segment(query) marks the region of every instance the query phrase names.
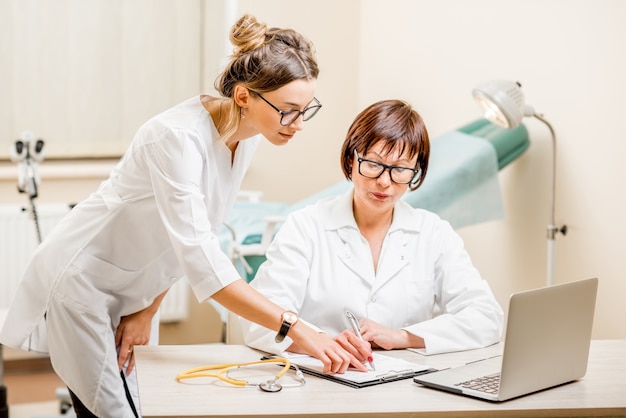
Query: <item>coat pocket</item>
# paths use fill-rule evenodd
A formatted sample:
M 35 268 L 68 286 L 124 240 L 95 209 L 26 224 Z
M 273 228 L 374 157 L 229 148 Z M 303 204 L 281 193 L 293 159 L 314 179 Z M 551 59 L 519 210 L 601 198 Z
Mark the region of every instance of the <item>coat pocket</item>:
M 80 251 L 71 263 L 75 270 L 82 280 L 99 290 L 106 291 L 116 291 L 129 285 L 139 272 L 126 270 L 105 260 L 99 258 L 85 251 Z

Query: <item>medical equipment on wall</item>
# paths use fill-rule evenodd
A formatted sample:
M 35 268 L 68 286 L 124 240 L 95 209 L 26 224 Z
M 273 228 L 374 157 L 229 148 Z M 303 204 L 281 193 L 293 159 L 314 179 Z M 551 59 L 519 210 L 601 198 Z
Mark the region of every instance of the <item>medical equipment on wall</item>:
M 38 189 L 40 182 L 39 169 L 38 165 L 44 158 L 44 148 L 45 142 L 41 139 L 36 139 L 31 131 L 23 131 L 11 149 L 10 157 L 12 161 L 18 164 L 18 183 L 17 187 L 19 192 L 27 194 L 31 205 L 31 211 L 35 225 L 38 241 L 41 242 L 42 238 L 39 226 L 36 207 L 34 201 L 38 194 Z
M 39 188 L 41 181 L 39 170 L 39 165 L 44 159 L 45 140 L 35 137 L 31 131 L 23 131 L 10 149 L 10 160 L 17 164 L 18 171 L 17 182 L 17 189 L 19 193 L 23 193 L 27 195 L 30 203 L 30 213 L 34 222 L 38 244 L 43 240 L 35 199 L 39 196 Z M 60 417 L 67 418 L 71 418 L 76 416 L 72 406 L 69 391 L 66 387 L 59 387 L 56 391 L 56 396 L 59 401 Z M 44 209 L 44 227 L 50 227 L 50 219 L 57 219 L 46 214 Z M 21 210 L 25 212 L 29 210 L 22 207 Z M 55 212 L 55 215 L 59 217 L 63 216 Z
M 176 376 L 176 380 L 180 382 L 186 379 L 207 377 L 214 378 L 229 384 L 239 387 L 257 387 L 261 390 L 267 392 L 278 392 L 283 388 L 303 386 L 306 382 L 303 374 L 297 365 L 293 365 L 290 361 L 284 358 L 265 358 L 261 360 L 243 363 L 221 364 L 201 366 L 183 371 Z M 280 370 L 274 377 L 256 382 L 249 381 L 255 375 L 258 379 L 258 370 L 254 374 L 253 369 L 270 365 L 278 365 L 283 365 Z M 292 377 L 295 383 L 289 384 L 281 383 L 280 381 L 290 369 L 294 369 L 296 375 Z

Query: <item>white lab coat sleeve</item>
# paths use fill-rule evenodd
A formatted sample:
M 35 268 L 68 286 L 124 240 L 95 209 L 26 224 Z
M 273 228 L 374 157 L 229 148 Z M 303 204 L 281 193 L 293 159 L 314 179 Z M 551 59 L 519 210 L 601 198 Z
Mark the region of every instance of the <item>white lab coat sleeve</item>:
M 166 228 L 174 250 L 183 268 L 186 277 L 199 301 L 204 301 L 227 285 L 241 277 L 227 256 L 221 249 L 218 237 L 212 232 L 209 213 L 204 201 L 204 194 L 210 191 L 201 190 L 204 174 L 216 172 L 216 168 L 207 167 L 206 154 L 206 144 L 202 138 L 192 136 L 189 132 L 182 131 L 171 134 L 164 132 L 159 134 L 168 138 L 160 140 L 158 146 L 145 145 L 149 151 L 144 154 L 153 186 L 156 202 L 161 219 Z M 220 181 L 219 177 L 207 181 Z
M 261 265 L 255 277 L 250 284 L 269 299 L 286 310 L 300 312 L 306 295 L 311 262 L 317 232 L 313 225 L 315 220 L 307 215 L 307 211 L 301 211 L 290 214 L 267 250 L 267 261 Z M 294 342 L 287 336 L 282 343 L 275 343 L 276 332 L 244 319 L 240 317 L 240 322 L 244 340 L 247 345 L 257 349 L 276 354 L 284 352 Z M 303 322 L 319 332 L 323 332 L 320 328 L 300 318 Z
M 435 298 L 441 314 L 429 320 L 402 328 L 413 334 L 422 337 L 425 341 L 425 354 L 434 354 L 479 348 L 490 345 L 499 341 L 502 333 L 504 317 L 502 310 L 486 281 L 482 279 L 478 271 L 473 265 L 460 237 L 447 222 L 440 222 L 433 236 L 432 245 L 436 245 L 437 256 L 434 269 Z

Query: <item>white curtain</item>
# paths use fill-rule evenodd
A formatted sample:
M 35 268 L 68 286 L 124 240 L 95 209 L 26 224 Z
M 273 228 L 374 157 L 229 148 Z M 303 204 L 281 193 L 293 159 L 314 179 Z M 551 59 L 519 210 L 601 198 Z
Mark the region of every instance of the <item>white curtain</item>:
M 201 72 L 206 63 L 202 55 L 206 43 L 203 22 L 205 9 L 209 3 L 198 0 L 1 0 L 0 5 L 0 158 L 6 158 L 18 135 L 27 129 L 46 142 L 46 157 L 95 157 L 118 156 L 126 149 L 136 129 L 151 116 L 201 91 L 204 76 Z

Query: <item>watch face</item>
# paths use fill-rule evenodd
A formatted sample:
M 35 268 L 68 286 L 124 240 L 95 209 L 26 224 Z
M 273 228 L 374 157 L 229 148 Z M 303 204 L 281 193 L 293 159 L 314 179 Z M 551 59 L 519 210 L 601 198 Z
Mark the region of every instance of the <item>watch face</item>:
M 295 323 L 298 319 L 298 315 L 293 312 L 288 311 L 283 313 L 283 320 L 291 324 Z

